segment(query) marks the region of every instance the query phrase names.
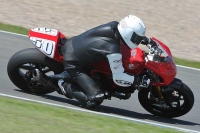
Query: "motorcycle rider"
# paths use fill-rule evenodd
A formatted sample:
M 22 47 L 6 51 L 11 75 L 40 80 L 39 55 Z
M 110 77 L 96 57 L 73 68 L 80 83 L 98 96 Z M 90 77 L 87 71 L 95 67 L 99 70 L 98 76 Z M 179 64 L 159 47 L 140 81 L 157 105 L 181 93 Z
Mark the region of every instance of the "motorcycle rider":
M 113 81 L 116 85 L 124 87 L 132 86 L 135 87 L 148 87 L 150 80 L 147 76 L 144 75 L 140 77 L 124 73 L 124 69 L 122 63 L 122 55 L 120 51 L 120 45 L 125 44 L 131 49 L 136 48 L 140 43 L 145 44 L 149 43 L 149 39 L 145 35 L 146 28 L 142 20 L 134 15 L 129 15 L 123 19 L 119 22 L 115 21 L 110 22 L 91 29 L 83 33 L 68 40 L 64 45 L 63 53 L 64 65 L 65 71 L 71 76 L 73 80 L 76 84 L 66 83 L 64 82 L 61 87 L 63 88 L 62 91 L 63 94 L 70 98 L 74 98 L 81 102 L 83 106 L 88 107 L 94 106 L 100 103 L 104 100 L 104 94 L 100 88 L 96 83 L 86 72 L 82 71 L 82 67 L 83 68 L 89 64 L 99 61 L 107 59 L 109 63 L 111 71 L 112 71 Z

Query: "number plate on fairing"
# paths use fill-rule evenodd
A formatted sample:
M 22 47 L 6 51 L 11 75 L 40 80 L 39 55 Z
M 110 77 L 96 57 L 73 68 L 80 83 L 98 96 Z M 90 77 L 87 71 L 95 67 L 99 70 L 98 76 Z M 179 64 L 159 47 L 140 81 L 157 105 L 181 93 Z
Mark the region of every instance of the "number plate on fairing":
M 32 42 L 33 43 L 35 47 L 47 56 L 51 58 L 55 58 L 53 57 L 55 56 L 58 43 L 59 35 L 59 31 L 54 29 L 44 28 L 33 28 L 35 29 L 31 29 L 29 33 L 29 37 Z
M 41 52 L 45 54 L 51 58 L 55 57 L 54 56 L 55 46 L 55 41 L 48 40 L 40 38 L 34 37 L 30 37 L 30 39 Z

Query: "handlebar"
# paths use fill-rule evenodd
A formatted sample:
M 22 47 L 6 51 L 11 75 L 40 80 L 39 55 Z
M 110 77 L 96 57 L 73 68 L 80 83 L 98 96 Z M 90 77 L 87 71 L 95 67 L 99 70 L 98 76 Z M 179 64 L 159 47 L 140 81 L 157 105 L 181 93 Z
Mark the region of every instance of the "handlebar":
M 145 45 L 149 48 L 149 52 L 147 56 L 147 59 L 153 61 L 158 60 L 158 56 L 159 58 L 163 52 L 158 46 L 156 43 L 152 43 L 154 44 L 149 44 Z
M 153 45 L 155 44 L 151 45 L 153 44 L 147 44 L 147 46 L 149 49 L 149 54 L 153 54 L 158 55 L 160 56 L 163 52 L 159 47 L 158 49 L 158 45 Z

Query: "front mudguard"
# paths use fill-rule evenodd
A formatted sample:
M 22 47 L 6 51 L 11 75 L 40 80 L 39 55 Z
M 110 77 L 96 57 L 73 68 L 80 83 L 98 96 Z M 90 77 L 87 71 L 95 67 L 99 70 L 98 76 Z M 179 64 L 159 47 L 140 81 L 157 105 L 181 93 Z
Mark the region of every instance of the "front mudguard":
M 172 88 L 178 88 L 182 87 L 183 83 L 180 79 L 175 78 L 168 86 Z
M 183 82 L 179 79 L 175 78 L 168 86 L 164 86 L 161 91 L 162 94 L 165 100 L 167 97 L 168 99 L 169 95 L 170 97 L 173 92 L 174 91 L 177 89 L 179 89 L 183 86 Z

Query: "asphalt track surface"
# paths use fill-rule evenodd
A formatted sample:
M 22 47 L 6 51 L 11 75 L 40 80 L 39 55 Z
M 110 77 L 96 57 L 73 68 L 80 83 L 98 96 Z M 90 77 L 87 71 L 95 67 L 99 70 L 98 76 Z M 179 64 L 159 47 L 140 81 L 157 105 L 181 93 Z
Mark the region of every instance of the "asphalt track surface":
M 179 78 L 191 88 L 194 94 L 195 98 L 195 102 L 193 107 L 191 111 L 187 114 L 183 116 L 177 118 L 169 119 L 165 118 L 157 117 L 149 113 L 142 108 L 138 101 L 137 95 L 137 91 L 133 94 L 129 100 L 121 100 L 114 98 L 111 100 L 105 100 L 100 107 L 95 108 L 95 111 L 105 113 L 118 115 L 136 119 L 144 121 L 162 124 L 177 127 L 194 130 L 196 131 L 200 131 L 200 117 L 199 113 L 200 105 L 200 70 L 190 69 L 182 67 L 177 67 L 178 71 L 177 78 Z M 31 95 L 23 92 L 14 85 L 12 83 L 7 75 L 7 64 L 11 56 L 18 51 L 27 48 L 34 47 L 29 40 L 28 37 L 15 35 L 7 33 L 0 32 L 0 75 L 1 73 L 0 80 L 0 93 L 21 97 L 42 101 L 57 104 L 71 107 L 75 107 L 79 108 L 77 102 L 73 100 L 70 100 L 61 95 L 60 95 L 55 92 L 47 95 L 41 96 Z

